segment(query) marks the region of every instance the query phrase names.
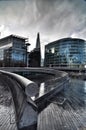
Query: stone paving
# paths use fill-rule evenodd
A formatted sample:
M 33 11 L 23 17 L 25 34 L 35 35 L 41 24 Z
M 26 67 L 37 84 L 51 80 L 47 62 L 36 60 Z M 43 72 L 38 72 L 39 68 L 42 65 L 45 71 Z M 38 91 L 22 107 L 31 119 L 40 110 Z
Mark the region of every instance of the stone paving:
M 17 128 L 15 114 L 14 106 L 11 93 L 9 89 L 8 85 L 5 80 L 4 80 L 2 75 L 0 73 L 0 130 L 17 130 Z

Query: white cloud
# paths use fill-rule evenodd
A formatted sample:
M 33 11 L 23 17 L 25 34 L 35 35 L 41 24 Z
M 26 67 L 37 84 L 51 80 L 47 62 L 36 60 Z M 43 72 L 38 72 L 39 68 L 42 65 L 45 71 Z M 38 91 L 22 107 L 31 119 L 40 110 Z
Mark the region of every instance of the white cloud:
M 7 36 L 11 34 L 9 27 L 5 27 L 5 25 L 1 25 L 0 28 L 0 34 L 1 32 L 0 38 Z
M 0 25 L 0 32 L 4 30 L 4 25 Z

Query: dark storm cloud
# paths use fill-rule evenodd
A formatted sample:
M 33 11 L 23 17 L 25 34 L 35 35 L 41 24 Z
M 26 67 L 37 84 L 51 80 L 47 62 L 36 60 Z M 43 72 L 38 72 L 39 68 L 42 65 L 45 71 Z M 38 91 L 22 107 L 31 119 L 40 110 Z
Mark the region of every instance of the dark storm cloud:
M 55 40 L 59 38 L 65 37 L 74 36 L 86 39 L 86 2 L 83 0 L 20 0 L 16 1 L 12 0 L 8 1 L 0 1 L 0 25 L 4 25 L 4 29 L 6 30 L 7 28 L 8 32 L 15 33 L 21 35 L 29 36 L 32 43 L 33 43 L 34 46 L 35 44 L 36 33 L 39 32 L 41 33 L 41 41 L 44 42 L 49 42 Z

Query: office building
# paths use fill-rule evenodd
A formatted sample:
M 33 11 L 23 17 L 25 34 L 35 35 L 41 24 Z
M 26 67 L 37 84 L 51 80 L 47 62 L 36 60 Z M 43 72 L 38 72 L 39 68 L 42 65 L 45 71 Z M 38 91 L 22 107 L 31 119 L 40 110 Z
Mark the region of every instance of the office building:
M 1 39 L 0 40 L 0 66 L 3 67 L 16 67 L 20 66 L 18 67 L 26 66 L 27 58 L 27 45 L 26 47 L 25 42 L 27 38 L 22 37 L 14 35 L 10 35 Z
M 86 41 L 82 39 L 74 38 L 64 38 L 59 40 L 58 40 L 50 43 L 45 46 L 45 66 L 48 66 L 46 67 L 51 66 L 49 67 L 53 66 L 62 67 L 60 66 L 65 67 L 86 67 Z

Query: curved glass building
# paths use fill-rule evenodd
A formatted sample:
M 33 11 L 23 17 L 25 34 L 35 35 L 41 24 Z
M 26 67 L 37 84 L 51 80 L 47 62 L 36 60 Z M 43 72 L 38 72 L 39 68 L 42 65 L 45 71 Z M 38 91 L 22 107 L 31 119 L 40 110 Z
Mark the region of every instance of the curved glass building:
M 45 46 L 45 66 L 48 66 L 46 67 L 51 66 L 49 67 L 54 66 L 70 67 L 84 67 L 86 64 L 86 41 L 82 39 L 72 38 L 65 38 L 58 40 L 50 43 Z

